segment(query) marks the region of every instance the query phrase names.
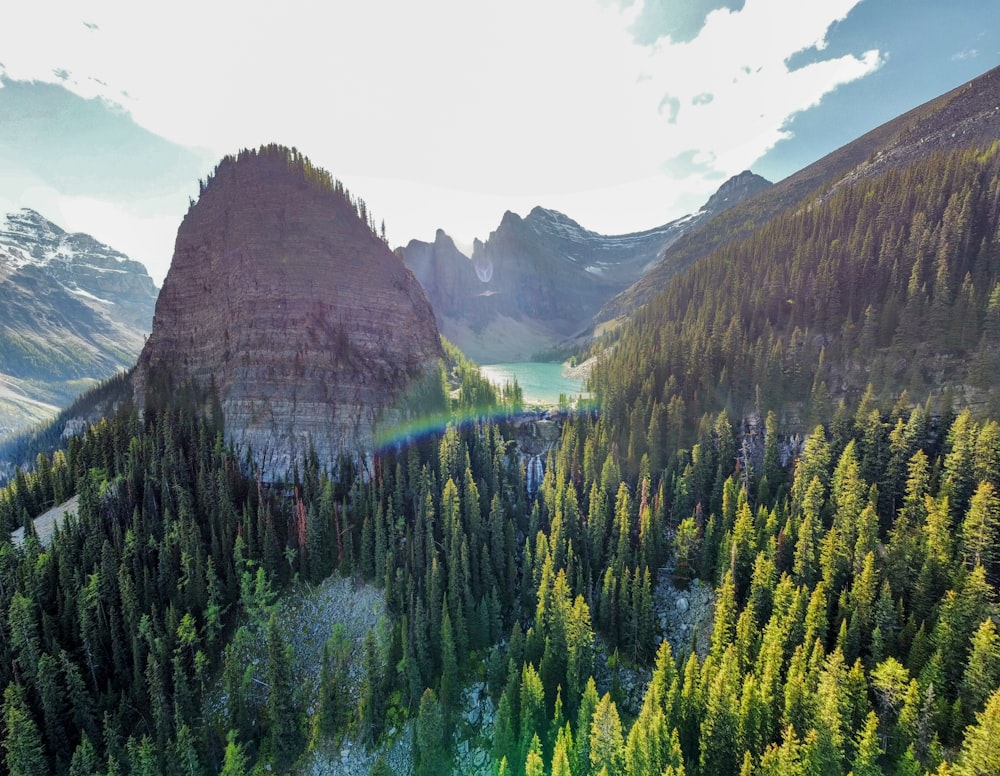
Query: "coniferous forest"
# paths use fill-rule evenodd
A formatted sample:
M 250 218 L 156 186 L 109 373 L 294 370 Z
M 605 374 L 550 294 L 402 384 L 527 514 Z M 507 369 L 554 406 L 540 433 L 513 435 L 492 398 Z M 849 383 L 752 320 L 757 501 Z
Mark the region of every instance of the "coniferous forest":
M 0 527 L 29 526 L 23 546 L 0 543 L 2 753 L 8 774 L 172 774 L 294 772 L 304 753 L 348 734 L 374 748 L 404 722 L 413 735 L 413 773 L 448 772 L 464 684 L 482 678 L 496 704 L 491 753 L 493 773 L 527 776 L 773 774 L 984 774 L 1000 772 L 1000 422 L 995 384 L 1000 342 L 1000 145 L 942 154 L 818 197 L 695 265 L 595 350 L 601 353 L 591 379 L 596 404 L 567 415 L 539 487 L 530 493 L 516 439 L 515 409 L 465 363 L 444 364 L 439 396 L 462 421 L 378 452 L 369 471 L 305 458 L 283 483 L 263 483 L 246 455 L 229 449 L 213 387 L 158 385 L 140 414 L 131 402 L 13 480 L 0 495 Z M 392 616 L 388 630 L 364 643 L 361 702 L 345 707 L 343 645 L 329 644 L 316 704 L 303 704 L 272 606 L 289 585 L 317 583 L 333 573 L 381 588 Z M 710 639 L 674 651 L 660 633 L 652 603 L 661 568 L 682 588 L 696 578 L 716 589 Z M 75 494 L 80 506 L 46 546 L 31 533 L 30 518 Z M 264 638 L 258 666 L 244 666 L 234 645 L 254 622 Z M 625 671 L 648 678 L 640 703 L 630 703 L 618 680 Z

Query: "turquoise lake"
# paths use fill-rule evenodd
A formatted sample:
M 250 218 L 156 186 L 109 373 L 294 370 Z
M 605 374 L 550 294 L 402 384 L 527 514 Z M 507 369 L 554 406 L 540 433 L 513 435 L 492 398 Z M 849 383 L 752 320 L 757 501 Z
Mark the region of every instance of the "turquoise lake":
M 481 366 L 482 373 L 495 385 L 501 386 L 515 378 L 522 389 L 525 403 L 557 404 L 560 394 L 565 394 L 571 400 L 586 392 L 582 379 L 564 375 L 562 363 L 538 362 L 517 362 L 513 363 L 490 364 Z

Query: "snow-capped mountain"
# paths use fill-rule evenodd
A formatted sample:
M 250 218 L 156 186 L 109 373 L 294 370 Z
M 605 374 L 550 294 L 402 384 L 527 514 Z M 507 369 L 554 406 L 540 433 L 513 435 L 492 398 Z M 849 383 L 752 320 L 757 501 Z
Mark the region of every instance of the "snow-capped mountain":
M 0 218 L 0 436 L 16 432 L 52 413 L 88 387 L 133 364 L 150 329 L 158 290 L 142 264 L 83 233 L 69 233 L 31 209 L 24 209 Z

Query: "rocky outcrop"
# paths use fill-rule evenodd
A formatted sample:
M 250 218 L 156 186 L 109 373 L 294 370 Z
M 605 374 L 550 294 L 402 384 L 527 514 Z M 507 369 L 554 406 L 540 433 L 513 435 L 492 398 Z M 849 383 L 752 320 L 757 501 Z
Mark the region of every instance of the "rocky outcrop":
M 490 300 L 495 291 L 489 287 L 491 275 L 486 267 L 478 267 L 456 247 L 454 241 L 442 230 L 438 229 L 433 244 L 412 239 L 402 251 L 407 266 L 414 274 L 426 292 L 439 321 L 454 317 L 468 318 L 475 325 L 485 323 L 490 316 L 491 308 Z
M 156 306 L 152 332 L 140 357 L 134 380 L 138 399 L 164 375 L 175 383 L 192 378 L 206 385 L 213 378 L 223 409 L 227 435 L 240 446 L 249 446 L 268 476 L 282 476 L 311 446 L 327 466 L 339 456 L 364 457 L 372 450 L 375 426 L 411 380 L 424 374 L 441 354 L 440 339 L 428 301 L 414 277 L 373 231 L 361 202 L 354 203 L 342 187 L 297 152 L 273 146 L 223 159 L 179 227 L 172 263 Z
M 709 199 L 699 212 L 709 217 L 714 217 L 751 196 L 771 186 L 771 182 L 747 169 L 726 181 Z
M 144 266 L 84 233 L 69 233 L 33 210 L 24 209 L 0 219 L 0 438 L 26 429 L 29 425 L 48 420 L 83 391 L 133 364 L 150 329 L 157 290 Z

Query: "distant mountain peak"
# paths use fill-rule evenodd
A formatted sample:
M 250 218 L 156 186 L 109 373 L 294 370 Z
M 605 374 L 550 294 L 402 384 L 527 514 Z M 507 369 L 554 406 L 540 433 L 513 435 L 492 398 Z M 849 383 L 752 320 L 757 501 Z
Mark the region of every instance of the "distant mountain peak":
M 100 269 L 120 269 L 138 275 L 148 275 L 145 266 L 88 234 L 77 232 L 68 232 L 33 209 L 24 208 L 6 215 L 0 225 L 0 247 L 5 248 L 0 254 L 0 262 L 17 269 L 30 263 L 37 266 L 46 266 L 54 262 L 67 264 L 84 265 Z
M 150 329 L 157 289 L 143 265 L 86 234 L 68 232 L 33 209 L 25 208 L 0 216 L 0 364 L 0 384 L 31 385 L 24 392 L 28 402 L 42 402 L 55 406 L 67 404 L 89 384 L 107 378 L 131 365 Z M 0 402 L 0 436 L 21 430 L 38 419 L 27 409 L 4 411 Z
M 559 234 L 566 238 L 578 240 L 582 238 L 601 237 L 597 233 L 585 228 L 581 224 L 562 212 L 536 205 L 530 212 L 528 216 L 524 219 L 524 223 L 536 229 Z
M 22 209 L 6 215 L 0 227 L 0 245 L 18 248 L 39 247 L 56 243 L 66 234 L 64 230 L 34 210 L 27 208 Z M 35 250 L 22 257 L 25 261 L 33 258 L 35 263 L 43 263 L 55 255 L 50 252 Z
M 774 184 L 748 169 L 726 180 L 700 210 L 716 215 L 759 191 L 769 187 Z
M 64 230 L 31 208 L 21 208 L 20 210 L 7 214 L 5 218 L 9 229 L 13 231 L 23 230 L 32 232 L 41 230 L 58 234 L 63 234 Z

